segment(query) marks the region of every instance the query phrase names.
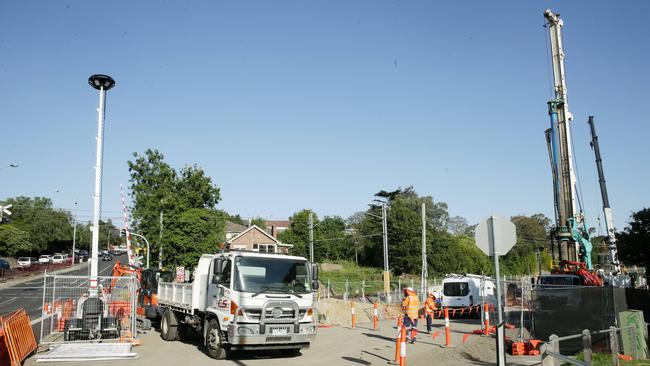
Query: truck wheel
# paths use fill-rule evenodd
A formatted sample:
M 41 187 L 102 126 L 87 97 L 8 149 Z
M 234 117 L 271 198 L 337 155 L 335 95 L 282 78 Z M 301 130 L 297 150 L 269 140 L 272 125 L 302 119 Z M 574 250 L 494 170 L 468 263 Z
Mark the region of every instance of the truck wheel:
M 300 355 L 300 348 L 292 348 L 290 349 L 281 349 L 279 350 L 280 354 L 286 357 L 295 357 L 299 355 Z
M 161 335 L 164 340 L 169 341 L 173 341 L 177 340 L 178 336 L 178 325 L 176 317 L 173 312 L 169 309 L 165 309 L 163 316 L 161 320 Z
M 209 356 L 214 359 L 226 359 L 228 356 L 228 351 L 225 344 L 223 342 L 220 330 L 216 319 L 211 319 L 209 322 L 208 327 L 206 331 L 206 342 L 207 352 Z

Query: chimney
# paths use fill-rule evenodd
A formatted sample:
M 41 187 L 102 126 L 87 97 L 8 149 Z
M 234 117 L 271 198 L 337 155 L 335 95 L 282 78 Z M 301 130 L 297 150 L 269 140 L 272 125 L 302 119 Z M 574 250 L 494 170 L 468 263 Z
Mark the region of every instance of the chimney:
M 277 232 L 275 226 L 276 225 L 271 225 L 271 234 L 273 237 L 273 238 L 277 239 Z

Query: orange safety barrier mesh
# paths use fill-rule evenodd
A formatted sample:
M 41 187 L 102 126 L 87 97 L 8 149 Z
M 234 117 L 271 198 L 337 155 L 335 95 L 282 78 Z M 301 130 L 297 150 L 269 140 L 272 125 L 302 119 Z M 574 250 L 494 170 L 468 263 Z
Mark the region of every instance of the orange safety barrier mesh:
M 4 335 L 2 339 L 7 351 L 8 356 L 11 366 L 20 366 L 24 359 L 37 349 L 37 344 L 33 332 L 30 319 L 23 308 L 7 315 L 0 317 L 0 327 Z

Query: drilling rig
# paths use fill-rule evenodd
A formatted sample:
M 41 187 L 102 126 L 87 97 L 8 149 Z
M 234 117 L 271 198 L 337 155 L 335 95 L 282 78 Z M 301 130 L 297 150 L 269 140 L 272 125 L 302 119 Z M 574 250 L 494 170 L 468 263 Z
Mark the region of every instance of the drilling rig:
M 582 209 L 577 207 L 579 203 L 576 182 L 570 124 L 573 118 L 568 105 L 562 34 L 563 22 L 559 15 L 550 10 L 545 10 L 544 15 L 549 33 L 553 74 L 554 92 L 553 100 L 548 101 L 548 111 L 550 118 L 550 127 L 545 132 L 552 172 L 555 213 L 555 226 L 551 232 L 552 248 L 557 247 L 559 263 L 554 268 L 554 273 L 573 273 L 581 275 L 584 285 L 602 285 L 602 281 L 592 271 L 591 253 L 592 245 Z

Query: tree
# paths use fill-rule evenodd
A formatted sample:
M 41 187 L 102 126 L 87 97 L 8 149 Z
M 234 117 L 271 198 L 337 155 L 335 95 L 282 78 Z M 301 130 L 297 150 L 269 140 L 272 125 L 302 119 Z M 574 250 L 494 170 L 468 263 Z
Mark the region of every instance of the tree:
M 132 216 L 136 233 L 146 236 L 152 245 L 152 256 L 157 255 L 159 247 L 163 247 L 164 260 L 165 264 L 197 265 L 195 260 L 202 254 L 216 252 L 219 241 L 225 240 L 225 222 L 228 216 L 215 208 L 220 200 L 220 191 L 198 165 L 185 166 L 178 172 L 165 162 L 163 154 L 156 150 L 147 149 L 143 155 L 133 153 L 134 161 L 127 161 L 130 173 L 130 185 L 133 202 Z M 164 227 L 162 243 L 158 243 L 160 224 L 159 219 L 162 211 Z
M 72 217 L 68 211 L 53 209 L 51 199 L 44 197 L 35 197 L 33 198 L 21 196 L 14 198 L 9 198 L 2 205 L 13 204 L 13 213 L 8 222 L 15 228 L 28 233 L 29 235 L 31 246 L 29 253 L 36 254 L 45 251 L 58 251 L 70 248 L 72 239 Z
M 256 217 L 251 220 L 250 225 L 255 225 L 261 229 L 264 230 L 266 230 L 266 220 L 261 217 Z
M 466 219 L 460 216 L 455 216 L 448 219 L 448 228 L 449 232 L 453 235 L 466 235 L 469 225 Z
M 622 262 L 627 264 L 645 266 L 646 270 L 646 274 L 650 272 L 650 208 L 645 208 L 631 214 L 631 219 L 624 231 L 617 234 L 619 240 L 618 247 L 618 255 Z
M 506 256 L 503 257 L 502 264 L 503 272 L 507 274 L 522 274 L 536 272 L 537 267 L 536 250 L 545 248 L 549 242 L 548 235 L 550 219 L 541 213 L 529 216 L 519 215 L 510 218 L 516 228 L 517 234 L 517 239 L 516 243 Z M 549 269 L 549 263 L 545 260 L 542 267 Z
M 284 243 L 291 244 L 293 245 L 292 254 L 299 256 L 309 256 L 309 235 L 308 218 L 311 210 L 303 209 L 289 218 L 290 223 L 288 229 L 278 234 L 278 240 Z M 314 213 L 314 222 L 317 223 L 317 218 Z
M 0 225 L 0 254 L 7 256 L 14 256 L 31 253 L 33 250 L 33 244 L 30 239 L 30 233 L 19 229 L 10 224 Z

